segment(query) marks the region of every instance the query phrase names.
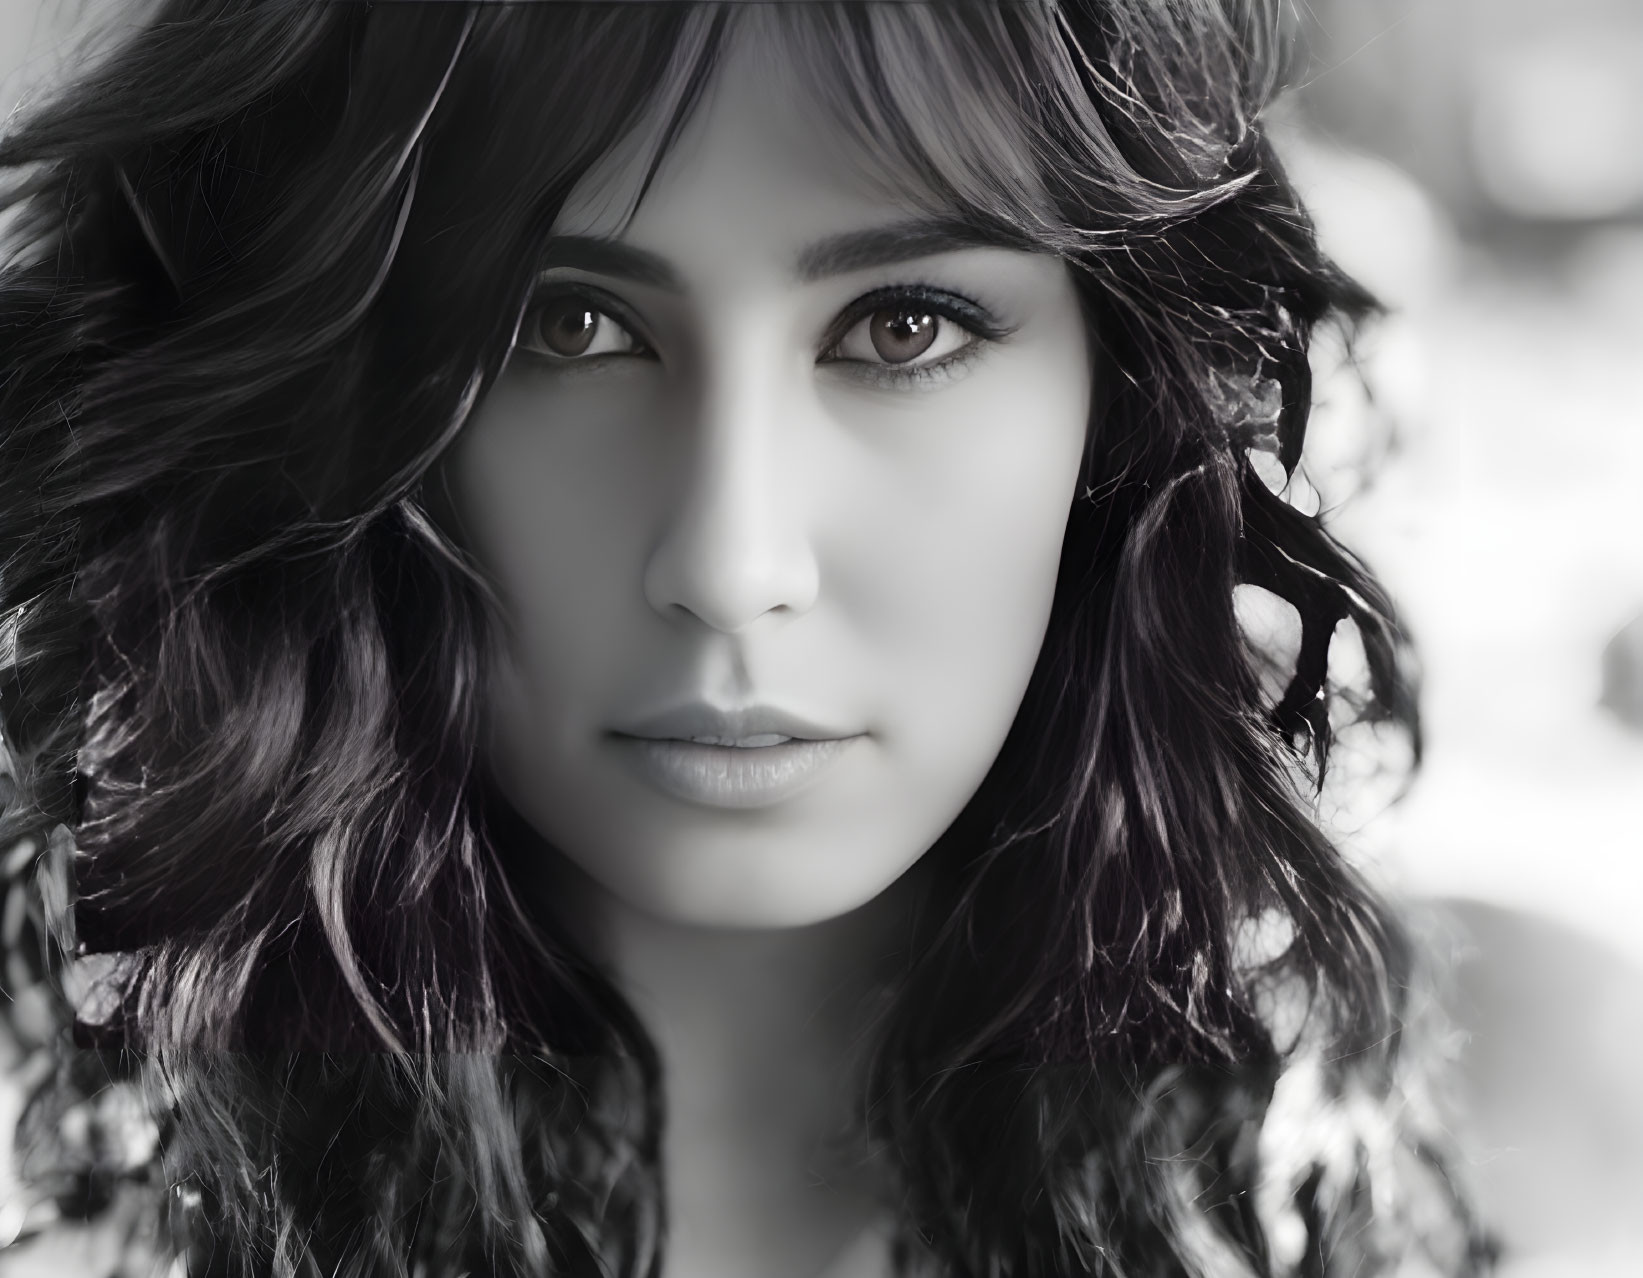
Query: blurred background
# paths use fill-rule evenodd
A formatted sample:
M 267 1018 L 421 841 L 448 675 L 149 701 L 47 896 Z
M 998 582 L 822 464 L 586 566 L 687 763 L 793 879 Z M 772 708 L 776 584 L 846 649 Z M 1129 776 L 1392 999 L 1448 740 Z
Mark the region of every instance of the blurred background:
M 1383 577 L 1415 636 L 1424 670 L 1425 757 L 1407 793 L 1357 784 L 1332 813 L 1342 836 L 1383 883 L 1438 905 L 1433 933 L 1456 959 L 1447 1001 L 1459 1023 L 1471 1174 L 1508 1248 L 1507 1275 L 1643 1275 L 1643 173 L 1643 2 L 1615 0 L 1311 0 L 1302 22 L 1307 55 L 1299 89 L 1284 103 L 1274 133 L 1334 255 L 1390 308 L 1359 352 L 1372 399 L 1327 342 L 1318 350 L 1318 412 L 1305 466 L 1337 533 Z
M 1341 751 L 1343 782 L 1325 796 L 1326 814 L 1368 874 L 1420 903 L 1435 946 L 1451 961 L 1443 1002 L 1455 1020 L 1468 1173 L 1506 1245 L 1508 1278 L 1643 1274 L 1643 0 L 1296 0 L 1303 55 L 1299 83 L 1272 118 L 1272 132 L 1335 257 L 1383 300 L 1389 313 L 1357 343 L 1355 370 L 1338 340 L 1318 343 L 1318 408 L 1298 499 L 1317 503 L 1388 585 L 1419 645 L 1424 671 L 1424 765 L 1405 790 L 1372 742 Z M 116 25 L 140 15 L 147 0 L 0 0 L 0 111 L 56 69 L 70 34 L 105 15 Z

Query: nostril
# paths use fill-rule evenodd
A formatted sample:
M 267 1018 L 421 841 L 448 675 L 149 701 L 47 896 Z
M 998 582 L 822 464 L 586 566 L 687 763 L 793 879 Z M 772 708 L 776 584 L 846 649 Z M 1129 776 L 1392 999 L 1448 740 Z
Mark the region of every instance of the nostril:
M 769 531 L 764 535 L 716 536 L 681 530 L 659 544 L 645 570 L 645 594 L 653 609 L 672 620 L 687 617 L 716 631 L 735 634 L 767 616 L 793 616 L 808 611 L 817 599 L 820 575 L 808 540 L 793 530 Z
M 691 427 L 678 436 L 689 443 L 673 458 L 677 467 L 676 505 L 661 528 L 645 569 L 644 590 L 652 608 L 672 621 L 685 613 L 711 629 L 732 634 L 770 615 L 788 617 L 807 611 L 815 603 L 820 583 L 804 498 L 808 482 L 797 441 L 802 429 L 790 391 L 763 368 L 739 364 L 721 369 L 695 409 Z

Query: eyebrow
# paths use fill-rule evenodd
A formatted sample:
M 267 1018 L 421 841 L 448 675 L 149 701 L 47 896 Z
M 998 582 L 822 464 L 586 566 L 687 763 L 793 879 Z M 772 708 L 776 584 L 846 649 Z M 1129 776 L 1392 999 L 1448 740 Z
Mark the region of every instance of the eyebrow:
M 796 259 L 794 273 L 799 282 L 812 283 L 827 277 L 953 251 L 986 247 L 1038 252 L 1037 247 L 1022 236 L 956 219 L 935 218 L 914 220 L 830 236 L 804 248 Z M 541 261 L 541 270 L 559 267 L 577 269 L 674 293 L 686 292 L 684 282 L 674 265 L 661 255 L 608 238 L 563 234 L 549 239 Z
M 607 238 L 571 235 L 553 236 L 547 243 L 540 264 L 541 269 L 568 267 L 677 293 L 685 292 L 683 280 L 670 262 L 660 255 Z
M 883 227 L 843 233 L 823 239 L 802 251 L 797 260 L 796 276 L 803 282 L 812 282 L 835 275 L 948 252 L 985 247 L 1030 250 L 1037 248 L 1020 235 L 954 218 L 932 218 L 906 221 Z

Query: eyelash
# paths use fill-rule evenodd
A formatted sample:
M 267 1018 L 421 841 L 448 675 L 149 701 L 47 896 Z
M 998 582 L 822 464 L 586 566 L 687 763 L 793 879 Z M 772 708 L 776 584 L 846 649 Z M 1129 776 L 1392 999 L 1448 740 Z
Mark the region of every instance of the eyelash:
M 918 283 L 878 288 L 851 301 L 830 330 L 817 364 L 851 363 L 861 369 L 860 375 L 880 384 L 903 386 L 925 384 L 945 378 L 972 362 L 986 345 L 1007 338 L 1015 330 L 997 320 L 979 303 L 946 289 Z M 896 365 L 835 358 L 835 353 L 856 326 L 876 313 L 899 309 L 924 312 L 956 325 L 972 339 L 940 360 L 927 364 Z M 525 332 L 530 315 L 549 303 L 574 300 L 624 329 L 638 348 L 624 356 L 654 356 L 654 350 L 639 325 L 619 301 L 602 290 L 586 285 L 540 287 L 530 298 L 521 319 L 520 332 Z M 515 347 L 536 363 L 556 368 L 578 363 L 595 363 L 605 357 L 554 356 L 519 346 Z
M 935 286 L 914 283 L 876 289 L 851 302 L 831 331 L 819 363 L 856 363 L 869 380 L 891 385 L 917 385 L 941 380 L 971 363 L 986 345 L 1007 338 L 1014 330 L 995 319 L 986 308 L 969 298 Z M 926 364 L 880 364 L 867 361 L 844 361 L 830 358 L 856 326 L 876 313 L 897 310 L 926 313 L 952 323 L 971 336 L 971 340 L 939 360 Z
M 591 311 L 620 326 L 635 343 L 637 350 L 623 353 L 628 356 L 650 355 L 654 350 L 643 334 L 643 328 L 616 298 L 595 287 L 586 285 L 546 286 L 535 288 L 525 306 L 514 341 L 514 348 L 538 364 L 553 368 L 559 368 L 578 363 L 593 364 L 604 357 L 554 356 L 520 346 L 520 337 L 529 330 L 531 317 L 551 303 L 569 301 L 581 302 Z

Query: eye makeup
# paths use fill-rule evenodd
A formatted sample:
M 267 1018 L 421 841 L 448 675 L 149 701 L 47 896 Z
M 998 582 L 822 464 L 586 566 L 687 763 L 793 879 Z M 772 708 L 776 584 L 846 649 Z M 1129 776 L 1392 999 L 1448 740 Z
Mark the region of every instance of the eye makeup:
M 645 336 L 644 327 L 620 299 L 597 286 L 573 281 L 538 282 L 522 312 L 512 348 L 540 366 L 557 368 L 579 363 L 589 363 L 610 356 L 655 358 L 654 349 Z M 546 344 L 541 328 L 543 320 L 562 313 L 572 304 L 582 306 L 601 331 L 606 324 L 613 325 L 628 337 L 632 348 L 625 350 L 570 354 L 543 349 Z M 541 345 L 530 345 L 532 339 Z
M 988 344 L 1007 339 L 1015 330 L 981 304 L 961 294 L 932 285 L 919 283 L 884 286 L 866 293 L 846 306 L 830 329 L 818 364 L 849 368 L 852 373 L 878 385 L 903 386 L 928 384 L 952 375 L 973 361 Z M 843 343 L 859 324 L 883 316 L 934 318 L 938 324 L 954 324 L 970 337 L 961 346 L 935 359 L 918 362 L 917 355 L 904 362 L 852 358 L 840 354 Z
M 929 384 L 953 375 L 974 360 L 988 344 L 1007 339 L 1017 328 L 999 319 L 988 307 L 958 292 L 920 281 L 874 288 L 846 304 L 826 329 L 816 362 L 878 386 L 901 387 Z M 615 294 L 583 280 L 539 280 L 522 313 L 512 346 L 538 367 L 558 370 L 623 358 L 658 359 L 657 349 L 634 311 Z M 932 345 L 941 340 L 943 326 L 954 325 L 968 338 L 960 346 L 933 359 L 921 360 L 917 353 L 904 361 L 864 358 L 841 353 L 846 340 L 862 323 L 891 316 L 937 325 Z M 577 307 L 594 331 L 580 333 L 581 351 L 554 351 L 543 333 L 544 320 L 564 319 Z M 627 349 L 593 349 L 598 343 L 626 338 Z

